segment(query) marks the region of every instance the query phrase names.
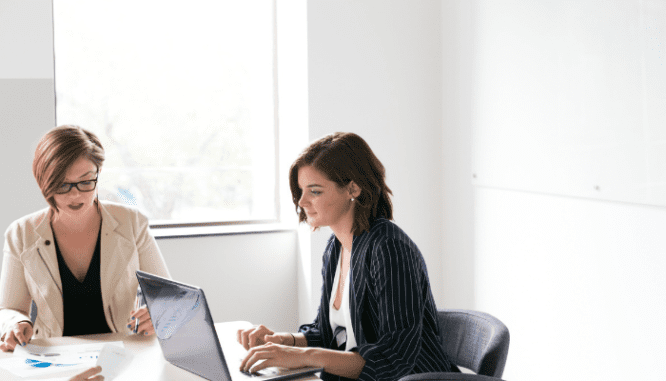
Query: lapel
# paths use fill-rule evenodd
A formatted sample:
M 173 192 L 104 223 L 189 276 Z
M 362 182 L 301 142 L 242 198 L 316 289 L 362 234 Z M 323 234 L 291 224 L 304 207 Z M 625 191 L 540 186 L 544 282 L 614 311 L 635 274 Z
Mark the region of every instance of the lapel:
M 40 320 L 49 326 L 54 336 L 62 335 L 64 323 L 64 317 L 62 297 L 62 287 L 56 253 L 52 229 L 50 223 L 51 213 L 50 209 L 44 213 L 41 221 L 35 229 L 36 241 L 21 254 L 21 260 L 25 269 L 27 283 L 37 290 L 38 294 L 31 295 L 38 305 Z M 54 322 L 58 327 L 51 326 Z
M 350 296 L 350 310 L 354 333 L 358 345 L 364 342 L 365 340 L 362 328 L 363 304 L 366 287 L 366 270 L 365 266 L 366 256 L 368 249 L 367 245 L 369 234 L 367 231 L 358 236 L 353 236 L 352 251 L 350 263 L 350 290 L 352 293 Z
M 129 262 L 136 250 L 135 246 L 131 240 L 126 237 L 131 234 L 127 230 L 129 225 L 119 223 L 104 205 L 100 202 L 100 210 L 102 215 L 101 242 L 100 274 L 102 297 L 105 308 L 109 308 L 117 287 L 125 285 L 120 284 L 122 276 L 126 274 Z
M 331 342 L 332 338 L 332 332 L 330 324 L 330 309 L 330 302 L 332 295 L 332 291 L 337 264 L 340 257 L 340 251 L 341 245 L 333 233 L 329 244 L 327 246 L 324 266 L 326 276 L 323 290 L 324 294 L 321 299 L 320 307 L 322 310 L 322 324 L 320 328 L 323 335 L 324 343 L 325 346 Z

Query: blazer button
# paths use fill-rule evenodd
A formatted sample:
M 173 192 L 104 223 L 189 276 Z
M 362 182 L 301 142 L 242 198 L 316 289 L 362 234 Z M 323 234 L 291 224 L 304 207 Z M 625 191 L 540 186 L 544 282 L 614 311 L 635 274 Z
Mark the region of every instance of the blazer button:
M 50 240 L 46 240 L 45 243 L 47 246 L 50 245 L 51 241 L 50 243 Z

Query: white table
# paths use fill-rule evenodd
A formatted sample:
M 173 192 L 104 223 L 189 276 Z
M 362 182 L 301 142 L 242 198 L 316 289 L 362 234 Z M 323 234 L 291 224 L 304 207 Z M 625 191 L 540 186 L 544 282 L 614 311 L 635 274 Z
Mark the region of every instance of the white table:
M 164 359 L 159 343 L 155 335 L 148 337 L 118 333 L 113 334 L 105 334 L 54 338 L 34 340 L 30 343 L 37 345 L 56 345 L 79 344 L 94 342 L 102 342 L 123 341 L 126 350 L 135 355 L 129 367 L 114 380 L 121 381 L 150 380 L 159 381 L 173 381 L 206 380 L 199 376 L 172 365 Z M 230 340 L 235 341 L 235 333 L 239 327 L 248 326 L 248 322 L 229 322 L 215 324 L 223 349 Z M 0 380 L 14 381 L 47 379 L 52 376 L 29 378 L 20 378 L 0 368 Z M 316 376 L 300 377 L 299 380 L 318 380 Z M 0 353 L 0 358 L 13 356 L 13 353 Z M 74 375 L 78 372 L 58 374 L 58 377 Z

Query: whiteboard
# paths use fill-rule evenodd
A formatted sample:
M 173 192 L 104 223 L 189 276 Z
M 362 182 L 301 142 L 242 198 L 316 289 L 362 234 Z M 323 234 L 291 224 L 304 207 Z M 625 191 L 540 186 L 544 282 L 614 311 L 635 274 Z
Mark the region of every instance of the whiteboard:
M 484 186 L 652 205 L 666 206 L 666 13 L 666 1 L 647 0 L 539 2 L 524 1 L 480 1 L 475 3 L 472 24 L 472 156 L 473 184 Z

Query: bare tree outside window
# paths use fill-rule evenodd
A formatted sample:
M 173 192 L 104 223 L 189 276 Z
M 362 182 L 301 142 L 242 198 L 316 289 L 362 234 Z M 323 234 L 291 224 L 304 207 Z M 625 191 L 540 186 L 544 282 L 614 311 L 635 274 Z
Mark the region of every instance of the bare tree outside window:
M 96 133 L 106 148 L 106 161 L 99 178 L 100 198 L 137 206 L 151 218 L 151 224 L 177 224 L 276 219 L 276 155 L 275 132 L 273 2 L 269 0 L 235 1 L 193 1 L 183 2 L 136 0 L 126 1 L 54 0 L 54 31 L 56 110 L 57 124 L 77 124 Z

